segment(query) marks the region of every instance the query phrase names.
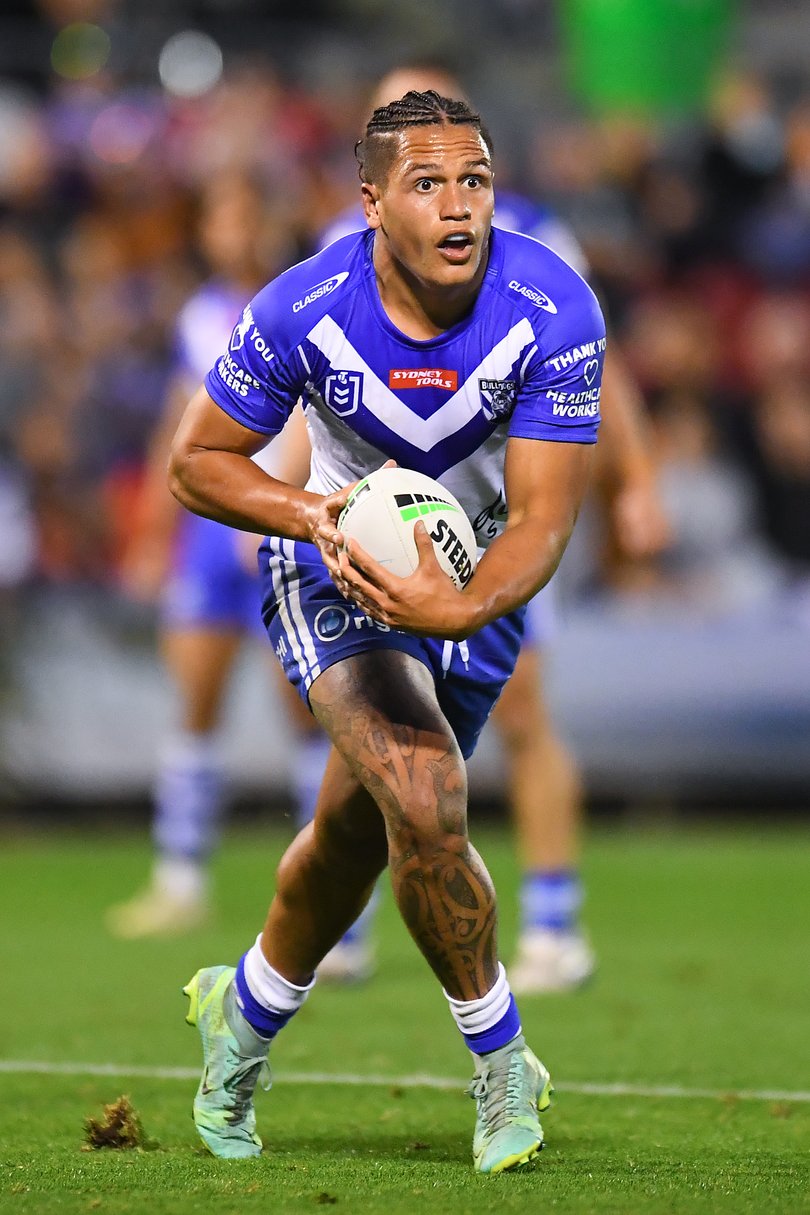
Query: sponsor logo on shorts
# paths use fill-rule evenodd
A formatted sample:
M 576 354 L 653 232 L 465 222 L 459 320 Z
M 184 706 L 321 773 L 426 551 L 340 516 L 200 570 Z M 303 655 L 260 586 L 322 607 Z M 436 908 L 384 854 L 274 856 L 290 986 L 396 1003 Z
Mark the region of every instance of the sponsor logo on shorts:
M 356 412 L 362 400 L 363 380 L 363 373 L 359 372 L 338 370 L 326 377 L 324 388 L 323 398 L 328 407 L 338 416 L 345 417 Z
M 340 605 L 330 605 L 319 610 L 314 619 L 314 630 L 317 637 L 324 642 L 332 642 L 338 639 L 346 632 L 349 627 L 351 615 L 349 609 Z
M 349 277 L 349 272 L 343 271 L 310 288 L 304 296 L 293 303 L 292 310 L 296 314 L 312 303 L 331 293 Z
M 526 298 L 538 307 L 552 314 L 557 314 L 557 307 L 549 297 L 540 289 L 532 285 L 525 284 L 513 279 L 508 284 L 509 288 Z
M 479 386 L 484 412 L 487 417 L 498 422 L 508 420 L 514 410 L 517 399 L 517 386 L 515 381 L 507 380 L 479 379 Z
M 458 372 L 453 370 L 434 368 L 420 368 L 416 369 L 390 369 L 389 374 L 389 389 L 435 388 L 455 392 L 458 387 Z
M 320 609 L 314 618 L 314 632 L 318 639 L 325 643 L 331 643 L 340 639 L 351 627 L 355 630 L 370 629 L 382 632 L 390 632 L 390 626 L 374 620 L 360 611 L 354 611 L 342 605 L 329 605 Z

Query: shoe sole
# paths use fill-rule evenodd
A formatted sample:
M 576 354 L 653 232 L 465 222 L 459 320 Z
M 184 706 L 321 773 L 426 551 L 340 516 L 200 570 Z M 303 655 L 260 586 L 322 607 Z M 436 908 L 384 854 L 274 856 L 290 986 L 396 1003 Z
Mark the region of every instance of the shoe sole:
M 540 1139 L 534 1146 L 521 1153 L 507 1156 L 495 1166 L 488 1170 L 487 1175 L 492 1176 L 523 1167 L 529 1164 L 538 1156 L 544 1145 L 544 1140 Z M 554 1092 L 550 1077 L 548 1075 L 537 1100 L 537 1107 L 539 1114 L 544 1112 L 551 1106 L 551 1099 Z

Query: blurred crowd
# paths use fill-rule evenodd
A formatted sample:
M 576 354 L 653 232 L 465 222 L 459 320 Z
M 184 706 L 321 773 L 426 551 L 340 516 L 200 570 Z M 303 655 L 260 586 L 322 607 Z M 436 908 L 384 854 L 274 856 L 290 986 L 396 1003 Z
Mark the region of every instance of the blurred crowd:
M 135 496 L 172 367 L 173 321 L 181 305 L 206 273 L 194 236 L 202 192 L 223 179 L 258 182 L 267 208 L 264 253 L 267 277 L 313 251 L 319 231 L 358 191 L 352 147 L 362 127 L 366 93 L 358 82 L 329 90 L 286 79 L 265 62 L 243 58 L 198 96 L 126 83 L 102 70 L 83 80 L 53 74 L 45 89 L 29 93 L 0 81 L 0 584 L 6 597 L 44 585 L 92 584 L 115 594 L 131 534 Z M 570 224 L 591 262 L 594 283 L 609 313 L 613 341 L 621 343 L 646 398 L 651 436 L 673 525 L 672 545 L 656 562 L 630 568 L 616 561 L 597 521 L 584 525 L 592 544 L 576 575 L 579 592 L 608 585 L 636 597 L 723 610 L 810 585 L 810 91 L 785 97 L 752 73 L 728 71 L 716 86 L 706 115 L 672 122 L 621 118 L 546 120 L 525 135 L 526 157 L 509 166 L 510 184 L 547 202 Z

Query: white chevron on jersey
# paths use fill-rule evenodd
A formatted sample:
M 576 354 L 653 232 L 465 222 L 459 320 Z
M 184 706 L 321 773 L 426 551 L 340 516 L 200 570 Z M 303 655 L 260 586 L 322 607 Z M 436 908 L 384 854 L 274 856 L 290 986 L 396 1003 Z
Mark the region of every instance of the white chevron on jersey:
M 519 355 L 535 341 L 533 327 L 527 318 L 521 318 L 492 349 L 453 395 L 426 420 L 411 410 L 382 382 L 357 351 L 331 316 L 325 315 L 306 336 L 322 353 L 335 369 L 362 373 L 364 377 L 363 406 L 389 429 L 423 452 L 429 452 L 441 442 L 458 432 L 481 412 L 481 400 L 477 382 L 479 378 L 502 379 L 510 372 Z

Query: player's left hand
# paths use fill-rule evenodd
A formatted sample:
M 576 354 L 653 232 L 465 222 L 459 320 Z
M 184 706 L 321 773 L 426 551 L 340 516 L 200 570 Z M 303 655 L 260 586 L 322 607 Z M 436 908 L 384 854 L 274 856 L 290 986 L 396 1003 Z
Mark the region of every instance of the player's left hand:
M 311 543 L 315 544 L 333 580 L 337 581 L 339 551 L 343 543 L 343 536 L 337 529 L 337 521 L 348 499 L 358 482 L 356 481 L 331 494 L 324 496 L 318 504 L 308 523 L 309 539 Z M 395 460 L 388 460 L 380 467 L 387 468 L 396 467 Z
M 451 640 L 462 640 L 469 636 L 468 602 L 439 564 L 430 535 L 422 522 L 416 521 L 414 535 L 420 562 L 412 574 L 404 578 L 394 575 L 372 557 L 355 540 L 348 540 L 339 553 L 336 571 L 329 570 L 339 590 L 369 616 L 390 627 L 421 636 L 431 636 Z
M 667 548 L 672 542 L 672 532 L 665 506 L 654 480 L 643 479 L 618 489 L 610 502 L 611 520 L 616 543 L 623 556 L 637 560 L 656 556 Z

